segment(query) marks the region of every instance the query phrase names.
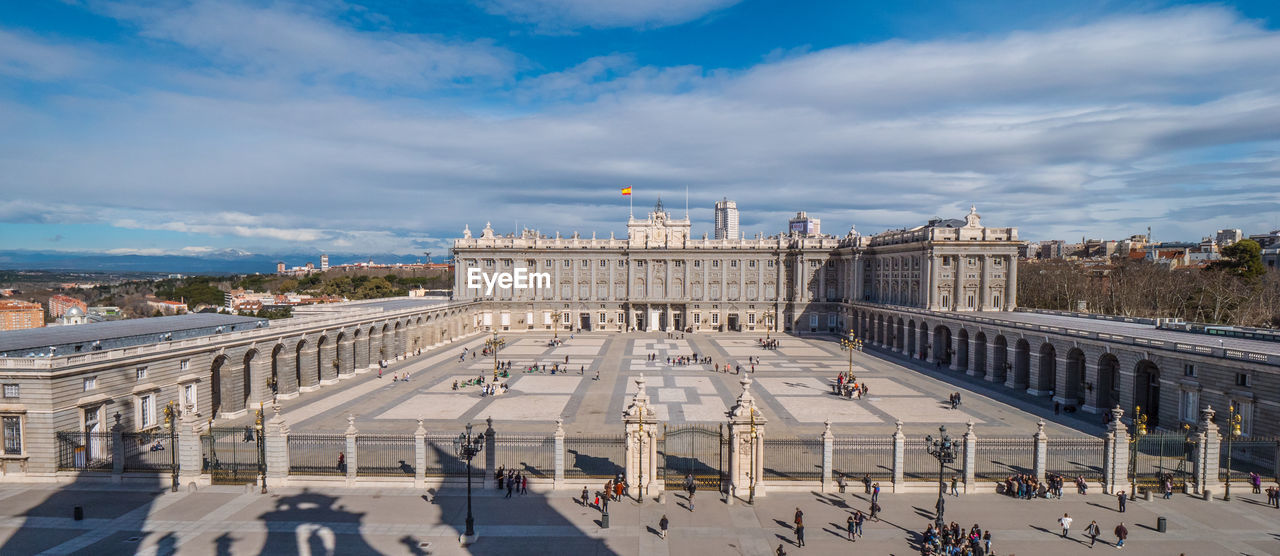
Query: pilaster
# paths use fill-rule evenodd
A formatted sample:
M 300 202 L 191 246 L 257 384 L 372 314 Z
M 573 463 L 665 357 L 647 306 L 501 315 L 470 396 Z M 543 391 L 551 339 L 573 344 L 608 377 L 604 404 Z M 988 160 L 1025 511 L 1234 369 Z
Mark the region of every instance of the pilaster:
M 1129 434 L 1126 427 L 1122 421 L 1123 409 L 1116 408 L 1111 411 L 1113 419 L 1108 425 L 1108 430 L 1106 438 L 1106 457 L 1104 469 L 1106 491 L 1110 494 L 1116 494 L 1122 491 L 1129 493 L 1132 489 L 1128 474 L 1130 452 L 1129 447 Z
M 554 459 L 554 488 L 558 489 L 564 487 L 565 477 L 565 445 L 564 447 L 565 433 L 562 424 L 564 418 L 557 418 L 556 423 L 556 429 L 554 435 L 555 452 Z
M 414 482 L 415 488 L 420 489 L 425 487 L 425 472 L 427 453 L 426 439 L 427 435 L 423 418 L 417 418 L 417 427 L 414 433 L 414 456 L 415 460 L 414 471 Z

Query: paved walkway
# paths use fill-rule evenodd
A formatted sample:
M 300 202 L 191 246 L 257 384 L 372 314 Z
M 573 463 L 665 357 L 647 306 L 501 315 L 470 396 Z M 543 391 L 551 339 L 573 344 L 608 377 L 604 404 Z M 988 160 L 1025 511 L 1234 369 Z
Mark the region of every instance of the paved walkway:
M 285 489 L 263 496 L 236 488 L 212 487 L 193 493 L 144 492 L 99 486 L 6 485 L 0 488 L 0 554 L 296 554 L 701 554 L 771 555 L 780 543 L 789 554 L 915 554 L 918 533 L 932 518 L 935 496 L 919 494 L 882 494 L 883 521 L 867 523 L 864 537 L 855 543 L 845 539 L 844 525 L 853 508 L 866 509 L 868 500 L 860 493 L 773 493 L 757 499 L 756 505 L 726 504 L 709 492 L 699 492 L 692 512 L 683 493 L 668 493 L 663 503 L 624 501 L 611 503 L 609 528 L 602 528 L 600 512 L 577 504 L 572 492 L 502 498 L 494 491 L 476 491 L 473 510 L 480 541 L 466 550 L 456 543 L 467 513 L 462 490 L 423 493 L 415 490 Z M 1280 538 L 1275 527 L 1280 510 L 1265 506 L 1265 496 L 1244 494 L 1231 503 L 1202 501 L 1181 495 L 1171 500 L 1133 501 L 1124 515 L 1116 511 L 1114 498 L 1100 494 L 1056 500 L 1021 501 L 989 494 L 947 498 L 946 517 L 966 527 L 976 523 L 992 531 L 996 554 L 1085 554 L 1091 550 L 1081 533 L 1092 518 L 1097 520 L 1104 532 L 1095 551 L 1114 551 L 1112 529 L 1123 518 L 1131 534 L 1124 553 L 1154 555 L 1279 554 Z M 805 512 L 807 547 L 795 547 L 791 523 L 797 506 Z M 1055 521 L 1066 511 L 1076 520 L 1070 538 L 1062 539 Z M 657 537 L 658 519 L 665 513 L 672 524 L 667 540 Z M 74 504 L 85 507 L 84 521 L 71 520 Z M 1155 531 L 1158 516 L 1168 519 L 1167 533 Z

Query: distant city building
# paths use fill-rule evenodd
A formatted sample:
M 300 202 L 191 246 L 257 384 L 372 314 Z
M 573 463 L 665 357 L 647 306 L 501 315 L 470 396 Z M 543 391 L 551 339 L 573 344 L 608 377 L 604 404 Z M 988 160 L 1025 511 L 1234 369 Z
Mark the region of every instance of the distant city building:
M 714 239 L 739 239 L 739 215 L 735 202 L 725 198 L 715 204 L 714 219 Z
M 1039 244 L 1032 242 L 1022 242 L 1018 248 L 1018 257 L 1021 259 L 1032 259 L 1037 258 L 1039 250 Z
M 63 326 L 68 325 L 75 325 L 86 324 L 91 322 L 85 310 L 77 306 L 73 306 L 65 311 L 57 320 L 57 325 Z
M 310 262 L 306 262 L 305 268 L 309 271 L 314 271 L 315 267 L 314 263 Z
M 1038 256 L 1041 259 L 1061 259 L 1065 257 L 1066 253 L 1066 244 L 1064 240 L 1047 240 L 1040 242 L 1040 246 Z
M 88 308 L 86 303 L 77 299 L 60 294 L 49 297 L 49 312 L 50 316 L 56 318 L 61 317 L 69 310 L 73 308 L 79 308 L 82 315 L 86 313 Z
M 93 322 L 101 322 L 113 320 L 118 320 L 124 318 L 125 316 L 118 306 L 95 306 L 93 307 L 88 307 L 87 312 L 89 320 Z
M 329 268 L 329 258 L 327 254 L 321 254 L 321 265 L 320 267 L 321 271 L 327 271 Z
M 44 327 L 44 309 L 41 304 L 17 300 L 0 300 L 0 330 L 9 331 Z
M 188 312 L 188 305 L 182 302 L 153 299 L 147 299 L 146 303 L 149 309 L 160 311 L 163 315 L 176 315 L 183 314 Z
M 1241 229 L 1226 229 L 1224 230 L 1218 230 L 1214 238 L 1219 248 L 1224 248 L 1242 240 L 1245 237 Z
M 1280 245 L 1280 230 L 1275 230 L 1268 233 L 1250 235 L 1249 239 L 1253 240 L 1259 244 L 1263 249 L 1270 247 Z
M 277 262 L 277 274 L 284 274 L 286 271 L 286 267 L 284 261 L 279 261 L 281 262 Z
M 820 224 L 820 219 L 807 217 L 807 214 L 803 211 L 799 211 L 796 216 L 789 221 L 788 231 L 793 235 L 797 234 L 802 237 L 821 237 Z

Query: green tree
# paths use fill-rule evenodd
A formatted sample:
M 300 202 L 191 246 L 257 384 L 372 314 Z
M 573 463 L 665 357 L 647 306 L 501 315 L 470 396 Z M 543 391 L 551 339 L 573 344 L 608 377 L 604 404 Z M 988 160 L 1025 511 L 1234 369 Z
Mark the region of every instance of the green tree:
M 1205 270 L 1225 270 L 1247 279 L 1254 279 L 1262 275 L 1266 272 L 1261 259 L 1261 247 L 1255 240 L 1245 239 L 1224 248 L 1221 252 L 1223 258 L 1210 264 Z

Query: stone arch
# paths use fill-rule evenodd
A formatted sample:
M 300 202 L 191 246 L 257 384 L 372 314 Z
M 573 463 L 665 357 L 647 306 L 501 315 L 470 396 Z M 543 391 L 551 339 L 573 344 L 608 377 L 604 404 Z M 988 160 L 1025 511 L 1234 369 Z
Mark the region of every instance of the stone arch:
M 993 341 L 992 356 L 990 363 L 990 370 L 993 381 L 1003 383 L 1008 379 L 1009 370 L 1012 366 L 1008 359 L 1008 342 L 1004 335 L 997 335 Z
M 1095 398 L 1094 403 L 1095 407 L 1104 412 L 1119 406 L 1120 402 L 1120 383 L 1119 360 L 1113 353 L 1104 353 L 1098 359 L 1098 382 L 1094 387 Z
M 928 358 L 928 352 L 930 348 L 929 343 L 929 328 L 926 322 L 922 321 L 919 324 L 919 329 L 915 332 L 918 337 L 917 345 L 919 350 L 917 354 L 915 354 L 917 358 L 924 360 Z
M 977 377 L 986 378 L 988 371 L 987 364 L 988 366 L 987 356 L 988 352 L 986 335 L 983 331 L 979 331 L 975 334 L 973 344 L 974 350 L 970 356 L 973 363 L 970 368 L 972 375 Z
M 271 353 L 271 359 L 270 374 L 267 380 L 267 389 L 273 396 L 279 394 L 279 380 L 281 368 L 280 356 L 284 351 L 285 347 L 282 343 L 278 343 L 273 346 Z
M 969 334 L 966 328 L 962 327 L 957 332 L 954 350 L 955 350 L 954 366 L 955 370 L 968 371 L 970 363 L 969 342 Z
M 331 346 L 331 341 L 326 334 L 322 334 L 316 341 L 316 363 L 313 368 L 305 370 L 304 377 L 308 386 L 318 386 L 324 375 L 323 369 L 327 366 L 331 366 L 332 362 L 327 360 L 326 353 Z
M 1057 370 L 1056 349 L 1051 342 L 1045 342 L 1039 347 L 1038 370 L 1035 382 L 1030 388 L 1036 391 L 1035 395 L 1044 395 L 1052 391 L 1056 388 L 1056 376 Z
M 1135 366 L 1134 399 L 1135 415 L 1141 407 L 1141 412 L 1147 416 L 1147 425 L 1151 430 L 1159 427 L 1160 399 L 1160 371 L 1158 366 L 1148 359 L 1141 359 Z
M 934 359 L 942 365 L 949 365 L 952 359 L 955 355 L 952 345 L 951 331 L 947 326 L 939 324 L 934 327 L 934 334 L 932 351 Z
M 917 353 L 917 334 L 915 334 L 916 327 L 916 323 L 914 319 L 910 319 L 907 323 L 906 332 L 907 337 L 906 340 L 906 353 L 909 355 L 913 355 Z
M 240 405 L 236 410 L 249 408 L 252 389 L 252 370 L 254 360 L 258 355 L 257 349 L 251 349 L 245 352 L 243 359 L 242 373 L 240 382 L 241 392 L 238 400 Z
M 1085 393 L 1085 354 L 1079 347 L 1073 347 L 1066 355 L 1061 384 L 1056 388 L 1058 400 L 1065 405 L 1079 408 L 1086 404 Z
M 1015 345 L 1014 351 L 1013 372 L 1014 387 L 1020 389 L 1024 389 L 1028 387 L 1030 380 L 1030 349 L 1029 342 L 1024 338 L 1019 338 Z
M 404 337 L 405 333 L 405 329 L 400 321 L 395 321 L 393 328 L 393 343 L 389 359 L 395 359 L 405 352 L 405 341 Z M 495 327 L 501 324 L 495 321 Z
M 219 354 L 211 361 L 210 371 L 211 401 L 211 408 L 210 415 L 214 416 L 218 415 L 222 408 L 223 403 L 222 386 L 222 382 L 223 368 L 227 360 L 227 356 Z
M 368 366 L 368 357 L 367 346 L 363 332 L 358 326 L 353 332 L 352 347 L 352 371 L 363 368 Z
M 311 352 L 307 350 L 308 344 L 306 338 L 299 340 L 295 348 L 295 365 L 294 372 L 293 391 L 296 392 L 303 385 L 303 370 L 306 365 L 304 362 L 305 357 Z
M 379 336 L 379 342 L 377 347 L 378 359 L 380 361 L 390 359 L 394 332 L 389 323 L 383 323 Z
M 904 322 L 902 318 L 897 318 L 894 331 L 894 345 L 893 347 L 894 351 L 901 352 L 904 347 L 904 342 L 903 333 L 905 326 Z
M 333 375 L 328 378 L 334 378 L 351 372 L 353 363 L 353 356 L 350 341 L 345 331 L 339 331 L 335 338 L 336 346 L 336 358 L 337 364 L 336 368 L 331 366 Z

